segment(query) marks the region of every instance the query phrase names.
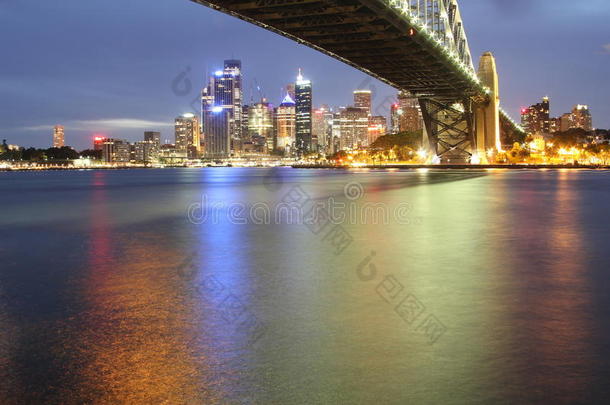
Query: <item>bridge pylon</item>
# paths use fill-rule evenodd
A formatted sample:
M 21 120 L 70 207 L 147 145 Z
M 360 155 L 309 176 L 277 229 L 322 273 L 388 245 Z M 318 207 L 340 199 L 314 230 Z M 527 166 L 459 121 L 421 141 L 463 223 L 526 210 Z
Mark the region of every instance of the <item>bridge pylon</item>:
M 479 66 L 478 75 L 481 82 L 488 90 L 487 97 L 478 101 L 475 108 L 476 126 L 476 153 L 480 163 L 489 163 L 488 158 L 488 152 L 496 152 L 501 150 L 500 129 L 500 107 L 499 84 L 498 76 L 495 59 L 491 52 L 486 52 L 481 57 Z

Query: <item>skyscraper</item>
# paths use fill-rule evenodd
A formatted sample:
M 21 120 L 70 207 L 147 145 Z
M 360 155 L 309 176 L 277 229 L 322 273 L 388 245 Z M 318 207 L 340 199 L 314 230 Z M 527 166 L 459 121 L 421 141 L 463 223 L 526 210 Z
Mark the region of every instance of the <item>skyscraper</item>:
M 64 127 L 60 125 L 56 125 L 54 128 L 53 139 L 53 147 L 56 148 L 60 148 L 65 146 L 64 131 Z
M 206 156 L 212 158 L 224 158 L 229 156 L 231 152 L 231 140 L 241 140 L 242 126 L 242 105 L 241 74 L 239 61 L 231 61 L 225 61 L 225 69 L 217 71 L 210 78 L 208 86 L 202 91 L 202 114 L 205 144 Z
M 387 121 L 386 117 L 382 116 L 369 116 L 368 139 L 368 147 L 372 144 L 381 136 L 386 135 L 387 129 Z
M 295 103 L 288 93 L 286 96 L 278 107 L 276 113 L 276 147 L 278 150 L 282 150 L 289 153 L 295 141 L 296 128 L 295 107 Z
M 175 119 L 175 147 L 177 151 L 186 152 L 189 158 L 195 158 L 199 157 L 200 147 L 200 125 L 198 117 L 191 113 L 187 113 Z
M 398 95 L 398 116 L 399 132 L 416 132 L 423 129 L 423 119 L 418 99 L 414 97 L 409 93 L 402 91 Z
M 296 146 L 297 152 L 301 155 L 306 154 L 312 151 L 312 86 L 310 81 L 304 79 L 300 70 L 295 85 L 295 98 L 296 120 Z
M 368 139 L 369 117 L 367 113 L 364 109 L 356 107 L 348 107 L 340 112 L 340 146 L 341 150 L 357 149 L 358 148 L 368 146 Z
M 271 152 L 274 148 L 274 127 L 273 106 L 263 98 L 260 103 L 252 104 L 248 110 L 248 124 L 249 138 L 254 139 L 259 138 L 261 143 L 266 144 L 266 150 L 262 152 Z
M 354 107 L 362 109 L 366 111 L 368 115 L 371 115 L 372 103 L 372 94 L 370 90 L 357 90 L 353 92 L 354 102 Z

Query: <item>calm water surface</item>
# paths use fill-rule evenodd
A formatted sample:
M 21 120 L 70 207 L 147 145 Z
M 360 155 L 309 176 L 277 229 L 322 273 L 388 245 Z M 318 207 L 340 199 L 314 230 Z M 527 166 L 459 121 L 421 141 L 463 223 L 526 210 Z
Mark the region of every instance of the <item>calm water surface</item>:
M 416 172 L 213 168 L 201 169 L 17 173 L 0 173 L 0 404 L 39 403 L 368 404 L 606 403 L 610 395 L 610 173 L 598 171 L 474 171 Z M 331 199 L 351 210 L 342 225 L 289 223 L 288 217 L 273 218 L 274 206 L 297 191 L 319 200 Z M 381 203 L 379 210 L 390 213 L 389 221 L 374 220 L 368 207 Z M 272 219 L 265 221 L 265 209 L 272 211 Z

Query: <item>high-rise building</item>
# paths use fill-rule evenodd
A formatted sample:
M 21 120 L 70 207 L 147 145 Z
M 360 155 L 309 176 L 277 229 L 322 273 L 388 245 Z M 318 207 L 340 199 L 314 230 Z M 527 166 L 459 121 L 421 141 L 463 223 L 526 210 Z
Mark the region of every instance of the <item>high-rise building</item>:
M 148 141 L 139 141 L 133 144 L 133 156 L 132 160 L 138 163 L 153 163 L 158 161 L 160 149 L 159 149 L 154 141 Z
M 202 96 L 202 115 L 205 143 L 206 156 L 213 158 L 222 158 L 230 156 L 232 143 L 241 143 L 242 139 L 243 119 L 243 98 L 241 74 L 241 62 L 237 60 L 226 60 L 224 70 L 216 71 L 210 78 L 208 86 L 203 89 Z
M 60 148 L 65 146 L 64 131 L 64 127 L 60 125 L 56 125 L 54 128 L 53 137 L 53 147 L 56 148 Z
M 369 146 L 375 142 L 380 136 L 386 135 L 387 129 L 387 121 L 386 117 L 382 116 L 369 116 L 368 139 L 368 144 Z
M 575 105 L 572 111 L 572 128 L 580 128 L 590 132 L 593 128 L 592 123 L 592 117 L 590 113 L 588 105 Z
M 286 152 L 290 152 L 295 141 L 296 133 L 296 118 L 295 103 L 288 93 L 280 105 L 277 107 L 276 114 L 276 147 L 278 150 L 282 150 Z
M 272 105 L 263 98 L 261 102 L 251 105 L 248 110 L 248 124 L 249 138 L 254 139 L 259 138 L 266 146 L 266 150 L 261 152 L 269 152 L 273 150 L 275 145 L 274 138 L 274 110 Z
M 195 158 L 199 157 L 200 149 L 200 125 L 199 118 L 195 115 L 191 113 L 181 115 L 175 119 L 175 147 L 177 151 L 186 152 L 189 158 Z
M 161 143 L 161 134 L 160 132 L 152 131 L 145 131 L 144 134 L 144 141 L 152 142 L 156 144 L 160 147 Z
M 521 110 L 521 123 L 526 132 L 531 134 L 538 133 L 545 134 L 550 133 L 551 129 L 550 110 L 550 102 L 548 97 L 544 97 L 541 102 Z
M 328 153 L 332 148 L 332 139 L 333 113 L 328 105 L 324 105 L 313 111 L 312 120 L 312 143 L 317 146 L 317 151 L 323 153 Z
M 154 131 L 145 131 L 144 134 L 144 141 L 150 143 L 150 151 L 146 152 L 150 155 L 152 161 L 158 158 L 160 153 L 161 143 L 161 133 Z M 201 138 L 200 141 L 201 144 Z
M 232 59 L 224 61 L 224 73 L 229 75 L 232 77 L 233 101 L 233 110 L 231 126 L 231 137 L 235 140 L 241 140 L 242 136 L 242 122 L 243 118 L 242 115 L 243 93 L 242 84 L 241 61 Z
M 372 103 L 372 92 L 369 90 L 357 90 L 353 92 L 354 102 L 354 107 L 362 109 L 366 111 L 368 115 L 371 115 Z
M 285 90 L 292 100 L 295 100 L 296 96 L 295 93 L 295 84 L 293 83 L 289 83 L 288 85 L 287 83 Z
M 340 112 L 340 146 L 341 150 L 355 149 L 368 146 L 368 138 L 369 118 L 367 113 L 364 109 L 355 107 L 348 107 Z
M 104 147 L 104 144 L 107 138 L 103 136 L 96 135 L 95 137 L 94 135 L 93 150 L 98 151 L 102 151 Z
M 300 70 L 295 85 L 295 98 L 296 120 L 296 146 L 297 152 L 301 155 L 312 152 L 312 86 L 310 81 L 304 79 Z
M 416 132 L 423 129 L 423 118 L 418 99 L 407 92 L 401 91 L 398 95 L 398 109 L 396 112 L 398 119 L 398 132 Z
M 121 164 L 129 163 L 131 158 L 130 144 L 127 141 L 119 139 L 105 138 L 102 151 L 103 161 L 109 163 L 123 163 Z

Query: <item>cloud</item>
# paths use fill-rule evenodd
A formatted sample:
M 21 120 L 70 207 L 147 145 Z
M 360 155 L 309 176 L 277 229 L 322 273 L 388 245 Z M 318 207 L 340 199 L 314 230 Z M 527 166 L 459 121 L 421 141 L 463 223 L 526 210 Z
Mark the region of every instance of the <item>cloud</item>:
M 73 130 L 96 131 L 110 131 L 115 130 L 138 129 L 144 130 L 151 129 L 169 128 L 174 126 L 172 122 L 156 121 L 133 118 L 107 118 L 109 119 L 87 120 L 75 120 L 62 123 L 67 129 Z M 38 131 L 49 130 L 54 127 L 57 123 L 47 124 L 16 128 L 17 129 L 27 131 Z
M 610 54 L 610 43 L 606 44 L 601 47 L 604 49 L 604 52 Z

